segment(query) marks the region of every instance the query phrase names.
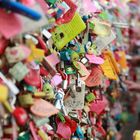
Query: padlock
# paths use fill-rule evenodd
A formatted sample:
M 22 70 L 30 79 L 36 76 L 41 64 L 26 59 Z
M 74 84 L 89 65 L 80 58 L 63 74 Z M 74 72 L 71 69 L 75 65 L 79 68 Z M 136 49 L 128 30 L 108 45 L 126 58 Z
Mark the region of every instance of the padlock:
M 53 88 L 48 82 L 43 85 L 43 90 L 46 94 L 46 98 L 49 99 L 54 99 L 55 97 L 53 89 Z
M 38 130 L 38 135 L 40 136 L 42 140 L 48 140 L 48 135 L 41 129 Z
M 71 57 L 71 50 L 63 50 L 65 51 L 60 51 L 60 56 L 61 60 L 66 61 L 70 61 L 71 59 L 70 55 Z
M 81 126 L 78 126 L 75 133 L 76 133 L 76 136 L 80 139 L 84 139 L 85 138 L 83 132 L 80 127 Z
M 12 113 L 12 114 L 14 117 L 18 125 L 23 126 L 27 123 L 28 117 L 27 113 L 24 108 L 18 107 L 16 107 Z
M 20 62 L 16 64 L 11 68 L 10 67 L 9 72 L 18 82 L 22 81 L 29 72 L 28 68 L 25 66 L 27 65 L 25 65 L 21 62 Z
M 33 105 L 34 102 L 33 101 L 32 95 L 29 93 L 27 94 L 19 95 L 18 100 L 19 98 L 19 102 L 22 107 L 31 107 L 29 106 Z
M 18 140 L 30 140 L 30 135 L 28 131 L 26 132 L 27 131 L 19 133 Z
M 96 96 L 92 93 L 88 93 L 90 94 L 86 95 L 86 98 L 87 102 L 91 102 L 95 100 L 96 98 Z
M 60 112 L 59 111 L 58 116 L 63 123 L 67 122 L 66 121 L 62 113 Z
M 13 110 L 8 101 L 7 100 L 9 92 L 8 94 L 8 88 L 4 85 L 0 85 L 0 90 L 2 94 L 0 96 L 0 103 L 2 103 L 7 110 L 11 113 Z

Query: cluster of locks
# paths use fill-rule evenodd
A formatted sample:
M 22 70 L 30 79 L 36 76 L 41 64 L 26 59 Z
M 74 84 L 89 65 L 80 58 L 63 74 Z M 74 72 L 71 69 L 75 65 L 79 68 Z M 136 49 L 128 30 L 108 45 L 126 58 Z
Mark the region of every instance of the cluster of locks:
M 131 59 L 130 56 L 126 55 L 126 51 L 129 45 L 129 18 L 128 14 L 129 10 L 129 4 L 125 1 L 121 2 L 118 0 L 72 0 L 20 0 L 16 1 L 8 0 L 0 0 L 0 88 L 0 140 L 59 140 L 63 139 L 68 140 L 98 140 L 102 139 L 113 140 L 119 140 L 121 137 L 120 131 L 123 124 L 132 119 L 128 109 L 132 106 L 131 110 L 133 113 L 133 105 L 136 99 L 131 97 L 130 102 L 125 98 L 127 90 L 124 80 L 133 76 L 129 74 L 129 68 L 127 64 L 127 59 Z

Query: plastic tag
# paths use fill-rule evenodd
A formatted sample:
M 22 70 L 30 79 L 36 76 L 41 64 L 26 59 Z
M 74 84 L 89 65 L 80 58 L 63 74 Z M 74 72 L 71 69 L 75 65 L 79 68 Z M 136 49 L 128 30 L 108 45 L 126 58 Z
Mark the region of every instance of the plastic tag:
M 126 55 L 124 51 L 116 51 L 115 54 L 117 54 L 119 58 L 118 57 L 117 62 L 121 67 L 123 69 L 127 69 L 128 67 L 127 66 Z
M 53 105 L 46 101 L 42 99 L 35 99 L 34 101 L 34 105 L 32 105 L 30 109 L 32 113 L 40 117 L 49 117 L 53 115 L 58 113 L 59 112 Z
M 64 123 L 60 122 L 58 122 L 57 125 L 58 129 L 57 130 L 57 135 L 58 135 L 62 138 L 69 139 L 70 138 L 72 133 L 71 134 L 71 130 L 69 126 Z
M 95 26 L 93 32 L 99 36 L 103 37 L 108 36 L 110 35 L 111 31 L 111 25 L 109 23 L 102 21 L 97 20 L 99 19 L 95 19 L 92 21 Z
M 106 98 L 104 96 L 102 100 L 96 100 L 98 101 L 95 100 L 92 104 L 91 102 L 90 109 L 91 111 L 97 113 L 95 114 L 100 115 L 107 105 L 108 103 Z
M 113 54 L 109 51 L 105 51 L 104 54 L 105 61 L 102 65 L 101 63 L 101 67 L 104 73 L 104 75 L 111 79 L 112 79 L 116 80 L 118 76 L 116 75 L 120 73 L 120 71 L 117 65 L 117 63 L 113 56 Z
M 88 87 L 99 86 L 101 84 L 102 76 L 102 72 L 99 67 L 95 66 L 96 67 L 93 67 L 91 72 L 89 76 L 85 81 L 85 82 Z
M 116 39 L 116 36 L 114 32 L 112 30 L 111 33 L 109 36 L 101 37 L 98 36 L 95 41 L 95 43 L 97 47 L 97 53 L 100 54 L 101 54 L 102 50 L 106 49 L 109 44 Z
M 98 57 L 94 55 L 90 55 L 86 54 L 86 57 L 89 61 L 89 63 L 98 64 L 103 64 L 104 62 L 104 60 L 100 57 Z
M 117 79 L 118 77 L 115 71 L 113 70 L 110 62 L 109 59 L 105 59 L 105 61 L 101 66 L 102 70 L 104 75 L 110 79 L 118 80 Z
M 96 98 L 94 94 L 92 93 L 88 93 L 90 94 L 86 95 L 86 100 L 89 102 L 91 102 L 95 100 Z
M 76 109 L 79 110 L 84 108 L 84 104 L 85 94 L 85 84 L 82 80 L 81 83 L 82 81 L 81 92 L 75 92 L 77 91 L 74 92 L 75 96 L 76 97 L 71 97 L 71 96 L 64 100 L 64 104 L 66 108 L 72 110 L 72 109 Z

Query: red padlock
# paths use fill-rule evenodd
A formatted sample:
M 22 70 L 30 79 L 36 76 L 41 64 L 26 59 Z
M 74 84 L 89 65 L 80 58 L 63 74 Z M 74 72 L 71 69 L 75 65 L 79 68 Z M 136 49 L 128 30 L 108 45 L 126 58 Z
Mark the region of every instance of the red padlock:
M 12 112 L 14 113 L 12 113 L 18 125 L 24 126 L 27 122 L 28 118 L 27 112 L 23 109 L 25 108 L 18 107 Z
M 40 68 L 38 69 L 31 68 L 30 64 L 29 66 L 28 64 L 29 71 L 30 69 L 29 73 L 25 76 L 24 81 L 28 84 L 32 86 L 40 87 L 41 83 L 40 70 Z

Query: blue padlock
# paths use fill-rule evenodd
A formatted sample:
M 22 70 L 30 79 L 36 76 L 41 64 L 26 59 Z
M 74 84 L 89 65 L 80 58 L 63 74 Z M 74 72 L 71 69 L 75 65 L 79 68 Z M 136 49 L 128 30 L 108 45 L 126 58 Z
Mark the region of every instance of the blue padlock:
M 65 50 L 60 52 L 60 56 L 61 60 L 66 61 L 70 61 L 71 58 L 70 55 L 71 54 L 69 50 Z
M 79 125 L 76 130 L 76 136 L 80 139 L 84 139 L 84 135 L 81 128 L 80 127 Z

